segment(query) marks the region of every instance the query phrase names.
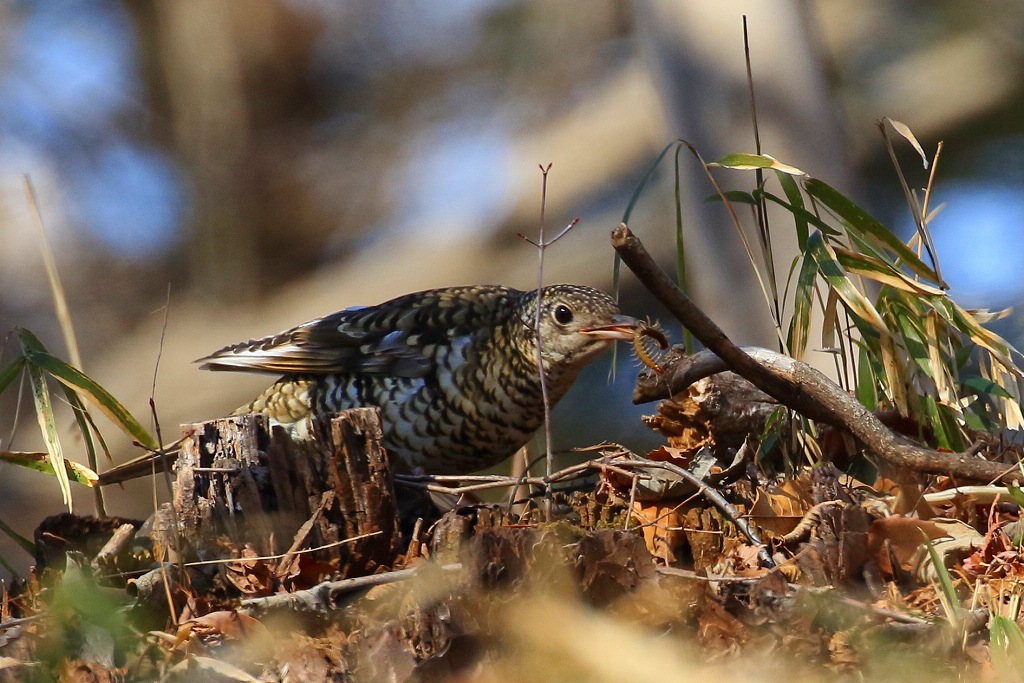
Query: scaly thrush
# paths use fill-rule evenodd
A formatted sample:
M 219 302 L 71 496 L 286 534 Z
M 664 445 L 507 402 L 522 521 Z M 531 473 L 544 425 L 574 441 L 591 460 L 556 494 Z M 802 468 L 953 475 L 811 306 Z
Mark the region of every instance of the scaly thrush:
M 590 287 L 562 284 L 543 287 L 537 320 L 537 294 L 496 286 L 464 286 L 431 290 L 405 295 L 375 306 L 351 308 L 303 324 L 278 334 L 229 346 L 199 360 L 208 369 L 275 373 L 282 377 L 254 401 L 233 413 L 263 412 L 274 423 L 293 429 L 311 415 L 376 405 L 381 411 L 385 445 L 397 470 L 453 474 L 473 472 L 497 464 L 521 448 L 544 420 L 540 380 L 541 367 L 551 405 L 563 397 L 583 367 L 618 339 L 631 340 L 639 322 L 621 314 L 612 298 Z M 131 462 L 100 475 L 104 485 L 132 477 L 122 475 Z M 134 477 L 152 470 L 149 464 Z

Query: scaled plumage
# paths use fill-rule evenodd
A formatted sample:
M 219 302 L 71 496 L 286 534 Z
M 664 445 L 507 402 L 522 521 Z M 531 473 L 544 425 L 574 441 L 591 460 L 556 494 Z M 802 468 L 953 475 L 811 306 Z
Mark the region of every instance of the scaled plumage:
M 632 340 L 638 322 L 620 314 L 613 299 L 592 288 L 573 285 L 554 285 L 543 288 L 537 335 L 537 294 L 496 286 L 466 286 L 431 290 L 405 295 L 375 306 L 347 309 L 271 336 L 228 346 L 198 361 L 207 369 L 279 373 L 280 379 L 254 401 L 234 413 L 265 412 L 273 423 L 294 427 L 311 415 L 364 406 L 381 408 L 385 445 L 398 469 L 457 474 L 480 470 L 502 461 L 523 445 L 544 421 L 537 357 L 538 337 L 549 398 L 553 405 L 563 396 L 582 368 L 617 339 Z

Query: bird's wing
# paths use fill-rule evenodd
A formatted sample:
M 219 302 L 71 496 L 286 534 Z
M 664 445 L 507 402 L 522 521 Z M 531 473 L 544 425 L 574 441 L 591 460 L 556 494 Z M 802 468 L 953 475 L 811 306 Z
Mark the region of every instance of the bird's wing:
M 480 333 L 508 316 L 513 309 L 513 298 L 518 292 L 500 287 L 478 286 L 431 290 L 403 296 L 376 306 L 346 309 L 272 336 L 231 345 L 198 360 L 204 369 L 261 372 L 284 374 L 356 373 L 405 377 L 420 377 L 433 372 L 439 347 L 453 343 L 458 338 Z

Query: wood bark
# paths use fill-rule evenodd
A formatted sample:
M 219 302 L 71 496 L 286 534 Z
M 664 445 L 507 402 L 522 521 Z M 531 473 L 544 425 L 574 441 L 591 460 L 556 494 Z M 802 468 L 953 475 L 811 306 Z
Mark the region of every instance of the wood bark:
M 225 547 L 237 551 L 249 545 L 259 556 L 282 554 L 280 569 L 297 562 L 297 551 L 318 548 L 313 554 L 318 560 L 336 562 L 339 576 L 366 574 L 390 565 L 396 556 L 400 539 L 393 486 L 377 409 L 359 408 L 333 416 L 317 417 L 309 426 L 309 439 L 295 440 L 279 427 L 269 433 L 263 415 L 241 415 L 189 426 L 181 446 L 173 502 L 178 538 L 163 538 L 170 546 L 184 549 L 186 558 L 212 559 L 224 555 Z

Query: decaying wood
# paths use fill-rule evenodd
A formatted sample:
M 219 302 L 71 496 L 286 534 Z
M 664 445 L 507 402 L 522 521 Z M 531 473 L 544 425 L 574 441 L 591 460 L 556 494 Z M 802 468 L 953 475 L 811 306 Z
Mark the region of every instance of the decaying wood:
M 653 260 L 640 241 L 625 224 L 620 224 L 612 233 L 612 244 L 626 265 L 640 280 L 707 349 L 695 355 L 662 363 L 662 373 L 656 373 L 634 396 L 634 403 L 667 397 L 684 390 L 696 379 L 727 370 L 734 371 L 783 404 L 809 418 L 847 431 L 865 444 L 872 452 L 892 466 L 926 474 L 947 474 L 973 481 L 1021 482 L 1022 477 L 1018 468 L 977 458 L 973 453 L 944 453 L 925 448 L 889 430 L 872 413 L 816 369 L 786 356 L 763 349 L 742 349 L 732 342 L 718 326 L 686 296 Z
M 223 544 L 214 541 L 225 538 L 237 549 L 248 545 L 260 555 L 286 554 L 286 561 L 304 548 L 315 547 L 318 558 L 337 560 L 339 576 L 366 574 L 390 565 L 396 554 L 400 537 L 393 489 L 377 410 L 366 408 L 318 418 L 310 424 L 310 440 L 294 441 L 280 428 L 268 433 L 263 415 L 241 415 L 190 426 L 181 447 L 173 504 L 178 528 L 189 558 L 209 559 L 210 552 L 222 553 Z M 173 546 L 178 543 L 164 531 L 163 541 Z
M 696 449 L 706 445 L 717 449 L 740 448 L 748 434 L 760 432 L 771 415 L 780 407 L 778 402 L 733 372 L 723 372 L 693 382 L 686 389 L 659 403 L 656 414 L 642 418 L 643 422 L 666 438 L 668 446 L 687 450 Z M 673 352 L 662 357 L 661 365 L 677 356 Z M 645 373 L 643 382 L 650 382 L 649 375 Z M 638 380 L 638 392 L 641 384 Z

